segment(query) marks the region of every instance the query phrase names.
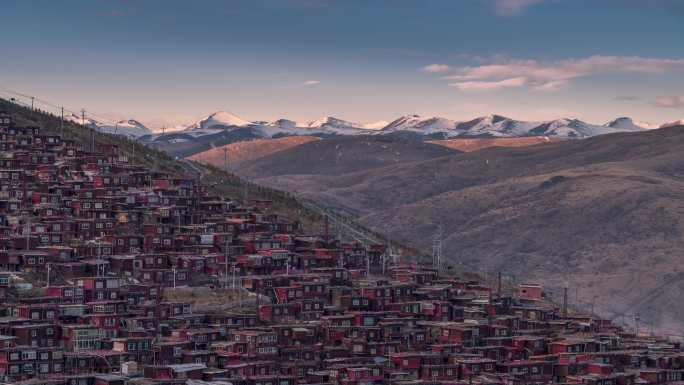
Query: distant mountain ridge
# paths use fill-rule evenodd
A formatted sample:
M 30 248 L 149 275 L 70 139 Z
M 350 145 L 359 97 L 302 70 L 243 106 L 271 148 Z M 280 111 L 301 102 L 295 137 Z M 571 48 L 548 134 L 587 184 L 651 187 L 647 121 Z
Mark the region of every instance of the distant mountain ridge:
M 388 123 L 382 122 L 362 124 L 330 116 L 307 122 L 299 122 L 283 118 L 271 122 L 247 120 L 228 112 L 222 111 L 211 114 L 206 118 L 190 125 L 186 129 L 178 132 L 186 132 L 245 127 L 256 129 L 262 128 L 266 135 L 277 135 L 326 134 L 349 135 L 361 134 L 374 135 L 391 133 L 399 131 L 409 131 L 424 134 L 440 133 L 449 138 L 456 137 L 476 137 L 480 136 L 501 137 L 534 136 L 546 134 L 571 138 L 580 138 L 615 132 L 646 130 L 658 127 L 648 123 L 638 122 L 626 117 L 621 117 L 602 125 L 590 124 L 577 119 L 559 119 L 548 121 L 522 121 L 495 114 L 476 118 L 468 121 L 459 121 L 441 117 L 424 118 L 417 114 L 402 116 Z M 199 136 L 195 133 L 191 136 Z
M 103 123 L 87 117 L 83 118 L 75 114 L 65 115 L 65 119 L 74 123 L 83 124 L 88 127 L 94 128 L 99 132 L 124 136 L 132 139 L 136 139 L 140 137 L 153 134 L 151 130 L 135 119 L 131 119 L 121 120 L 112 124 Z
M 277 138 L 288 136 L 313 136 L 324 138 L 339 136 L 374 135 L 390 135 L 421 140 L 452 139 L 459 138 L 512 138 L 538 136 L 555 137 L 563 139 L 581 139 L 609 133 L 646 131 L 658 127 L 651 124 L 638 122 L 626 117 L 620 117 L 604 124 L 592 124 L 576 119 L 565 118 L 547 121 L 522 121 L 495 114 L 476 118 L 468 121 L 459 121 L 441 117 L 429 117 L 425 118 L 415 114 L 402 116 L 388 123 L 380 122 L 366 124 L 358 123 L 332 116 L 326 116 L 315 120 L 303 122 L 283 118 L 272 121 L 248 120 L 227 111 L 219 111 L 180 130 L 167 133 L 152 133 L 136 136 L 141 143 L 166 151 L 172 155 L 184 157 L 241 140 Z

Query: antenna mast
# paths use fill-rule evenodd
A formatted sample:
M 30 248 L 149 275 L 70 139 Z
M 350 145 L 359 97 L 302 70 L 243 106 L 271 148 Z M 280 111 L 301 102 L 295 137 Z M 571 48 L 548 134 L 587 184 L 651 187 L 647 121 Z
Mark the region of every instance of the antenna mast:
M 440 224 L 436 233 L 433 238 L 433 251 L 432 255 L 433 261 L 433 267 L 437 270 L 438 276 L 441 272 L 442 268 L 442 228 L 441 224 Z

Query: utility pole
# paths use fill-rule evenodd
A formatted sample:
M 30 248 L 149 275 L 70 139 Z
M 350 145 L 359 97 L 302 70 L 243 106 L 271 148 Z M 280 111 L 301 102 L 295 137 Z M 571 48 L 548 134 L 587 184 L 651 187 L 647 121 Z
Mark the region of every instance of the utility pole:
M 61 116 L 60 125 L 60 129 L 62 140 L 64 139 L 64 107 L 61 107 Z
M 31 110 L 34 110 L 34 101 L 35 97 L 33 96 L 31 96 Z
M 502 276 L 501 271 L 499 271 L 497 277 L 497 295 L 500 299 L 501 298 L 502 292 Z
M 244 205 L 247 206 L 248 206 L 248 183 L 249 183 L 247 179 L 244 179 L 244 184 L 243 197 Z
M 227 174 L 228 172 L 228 151 L 227 147 L 224 146 L 223 150 L 224 154 L 224 170 Z
M 433 236 L 433 267 L 436 268 L 438 277 L 440 275 L 442 268 L 442 226 L 439 224 L 437 233 Z
M 50 287 L 50 278 L 51 266 L 48 262 L 47 267 L 47 283 L 46 287 Z
M 563 307 L 562 311 L 563 313 L 563 318 L 566 319 L 568 314 L 567 304 L 568 300 L 568 289 L 567 284 L 564 288 L 563 295 Z
M 638 337 L 639 335 L 639 324 L 640 318 L 638 314 L 636 314 L 634 315 L 635 329 L 635 336 Z
M 228 285 L 228 237 L 229 236 L 225 235 L 226 238 L 225 243 L 225 251 L 224 255 L 225 261 L 225 265 L 224 284 L 224 288 L 227 289 Z

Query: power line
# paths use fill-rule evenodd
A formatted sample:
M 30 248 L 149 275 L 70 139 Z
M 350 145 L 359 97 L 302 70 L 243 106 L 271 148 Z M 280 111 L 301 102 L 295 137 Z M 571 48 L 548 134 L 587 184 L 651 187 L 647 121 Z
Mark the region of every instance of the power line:
M 30 108 L 34 110 L 34 102 L 50 107 L 55 111 L 56 116 L 58 111 L 60 113 L 66 112 L 74 116 L 80 116 L 82 111 L 78 111 L 74 109 L 70 109 L 56 104 L 47 100 L 24 93 L 3 87 L 0 87 L 0 92 L 31 100 Z M 118 122 L 114 120 L 100 116 L 89 111 L 86 116 L 90 120 L 97 124 L 104 125 L 114 125 Z M 28 102 L 18 103 L 28 107 L 29 107 Z M 86 126 L 85 123 L 85 119 L 82 119 L 82 125 Z

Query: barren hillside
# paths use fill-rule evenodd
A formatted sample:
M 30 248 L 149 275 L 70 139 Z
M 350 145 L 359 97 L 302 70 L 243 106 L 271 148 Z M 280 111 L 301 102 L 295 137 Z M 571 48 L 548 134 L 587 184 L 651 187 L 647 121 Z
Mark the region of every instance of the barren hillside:
M 567 281 L 571 286 L 571 300 L 577 292 L 580 304 L 588 308 L 592 304 L 606 316 L 639 315 L 665 332 L 679 333 L 681 325 L 674 321 L 684 316 L 684 305 L 675 300 L 684 294 L 684 272 L 679 261 L 684 250 L 684 126 L 640 133 L 606 135 L 584 140 L 552 143 L 516 148 L 490 148 L 468 153 L 336 175 L 302 175 L 300 168 L 288 175 L 286 170 L 278 170 L 281 174 L 260 180 L 265 183 L 301 193 L 347 211 L 378 231 L 390 231 L 393 237 L 425 250 L 431 249 L 433 235 L 442 225 L 445 255 L 452 263 L 526 279 L 541 281 L 558 290 Z M 664 281 L 669 284 L 657 290 Z
M 416 140 L 411 140 L 388 136 L 345 136 L 310 142 L 284 151 L 261 158 L 250 164 L 246 169 L 241 171 L 252 176 L 264 177 L 287 174 L 298 175 L 338 175 L 355 171 L 368 170 L 394 165 L 426 160 L 461 153 L 459 151 Z
M 556 142 L 564 139 L 556 137 L 538 136 L 532 136 L 530 137 L 502 138 L 465 138 L 427 141 L 428 143 L 432 143 L 465 152 L 470 152 L 492 147 L 523 147 L 543 143 Z
M 215 148 L 190 156 L 189 159 L 206 164 L 211 164 L 215 166 L 223 168 L 225 161 L 225 155 L 227 154 L 229 168 L 233 168 L 245 162 L 251 161 L 310 142 L 321 140 L 317 137 L 307 136 L 292 136 L 273 139 L 257 139 L 249 141 L 237 142 Z M 228 153 L 223 153 L 225 148 Z

